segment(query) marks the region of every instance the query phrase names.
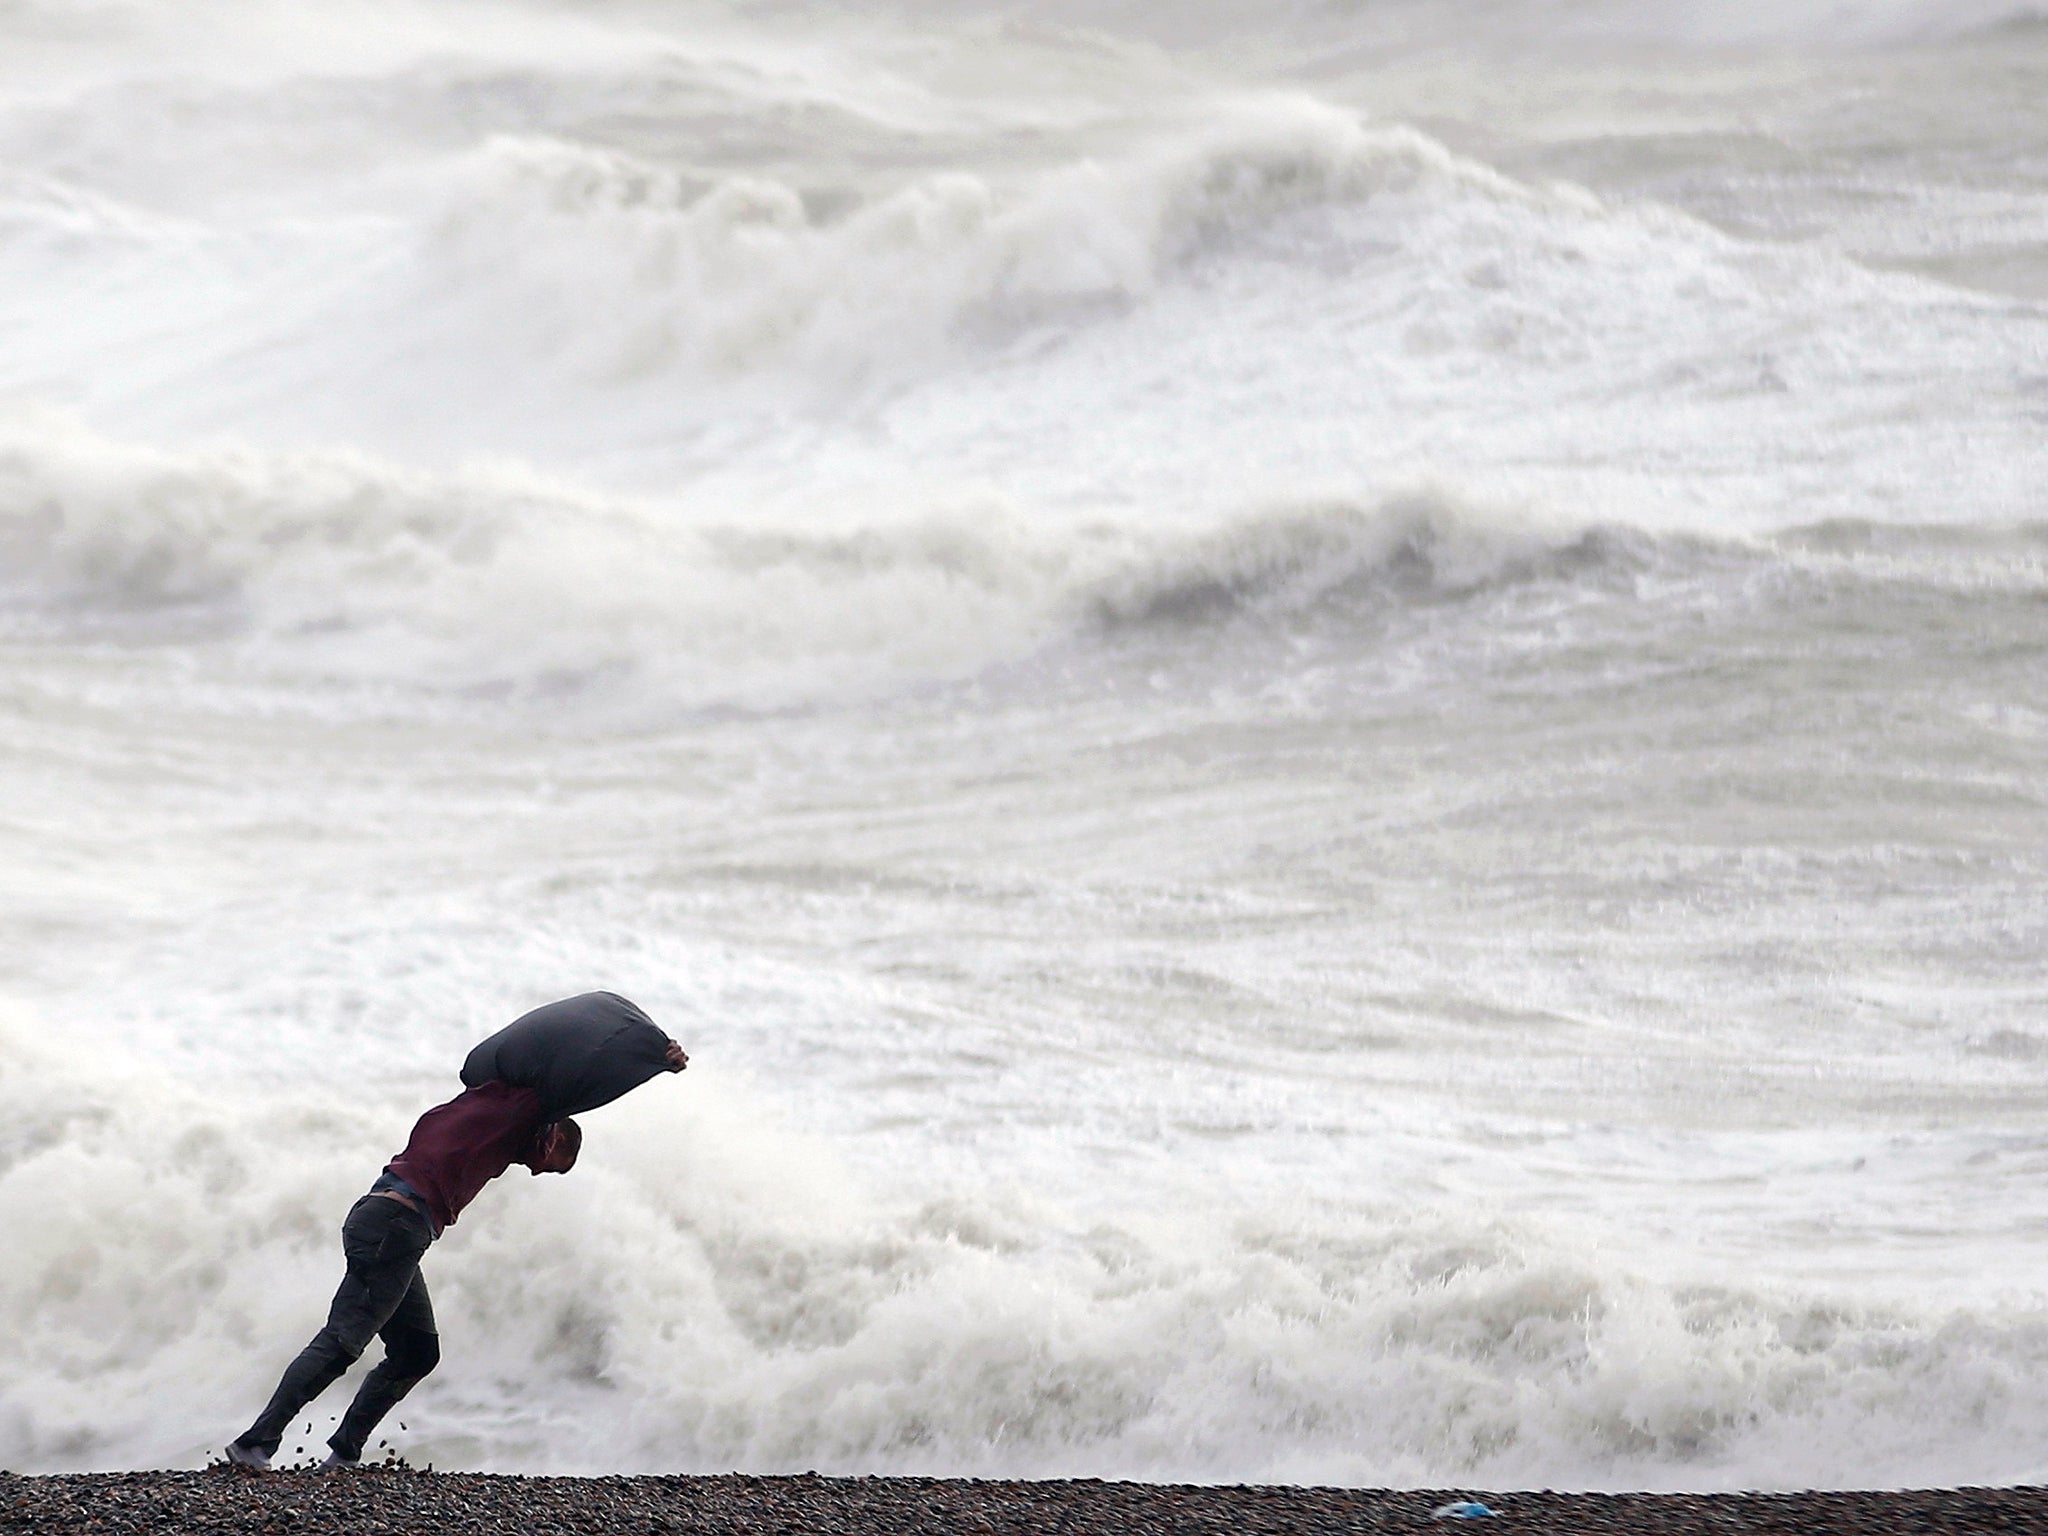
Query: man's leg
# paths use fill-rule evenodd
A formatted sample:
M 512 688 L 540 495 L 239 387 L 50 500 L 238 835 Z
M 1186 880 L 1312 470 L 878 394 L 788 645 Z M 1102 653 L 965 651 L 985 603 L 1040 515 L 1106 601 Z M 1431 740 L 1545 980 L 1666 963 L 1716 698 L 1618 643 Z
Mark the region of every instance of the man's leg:
M 333 1300 L 326 1324 L 286 1369 L 268 1405 L 235 1444 L 267 1458 L 275 1454 L 292 1417 L 350 1367 L 403 1300 L 417 1272 L 417 1264 L 431 1238 L 423 1219 L 397 1202 L 378 1196 L 365 1196 L 351 1210 L 341 1229 L 347 1272 Z
M 385 1358 L 367 1375 L 346 1415 L 328 1444 L 335 1456 L 345 1462 L 358 1461 L 371 1433 L 389 1410 L 439 1363 L 439 1342 L 431 1303 L 424 1277 L 416 1269 L 411 1283 L 393 1314 L 379 1331 L 385 1346 Z

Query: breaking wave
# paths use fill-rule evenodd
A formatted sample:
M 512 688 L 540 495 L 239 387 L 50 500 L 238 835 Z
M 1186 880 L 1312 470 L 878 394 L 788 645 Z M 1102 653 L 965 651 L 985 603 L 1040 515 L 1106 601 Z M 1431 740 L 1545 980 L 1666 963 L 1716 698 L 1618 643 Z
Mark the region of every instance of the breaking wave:
M 1113 161 L 1082 160 L 1009 188 L 984 176 L 947 171 L 869 197 L 809 196 L 802 187 L 764 176 L 705 177 L 607 150 L 545 138 L 494 138 L 446 171 L 422 266 L 436 291 L 430 309 L 476 312 L 479 327 L 518 315 L 527 356 L 609 385 L 657 374 L 724 382 L 765 370 L 818 391 L 913 375 L 958 354 L 1136 303 L 1189 258 L 1299 209 L 1355 202 L 1429 178 L 1511 185 L 1407 128 L 1366 126 L 1353 115 L 1304 99 L 1278 97 L 1210 109 L 1201 123 Z
M 1240 1206 L 1189 1186 L 1121 1207 L 1077 1209 L 1018 1187 L 871 1189 L 821 1144 L 778 1124 L 772 1104 L 713 1071 L 678 1117 L 649 1090 L 596 1118 L 576 1182 L 507 1178 L 427 1260 L 448 1359 L 418 1395 L 420 1431 L 386 1430 L 415 1462 L 529 1471 L 802 1470 L 1326 1481 L 1361 1485 L 1545 1479 L 1683 1487 L 1998 1478 L 2034 1461 L 2048 1411 L 2048 1317 L 1656 1281 L 1571 1233 L 1488 1210 L 1331 1200 Z M 11 1238 L 0 1280 L 0 1463 L 21 1470 L 197 1462 L 241 1426 L 318 1318 L 339 1259 L 334 1227 L 419 1105 L 303 1086 L 261 1099 L 70 1062 L 11 1024 L 0 1032 L 0 1212 Z M 343 1403 L 340 1390 L 310 1412 L 309 1453 Z
M 56 422 L 0 438 L 0 539 L 7 618 L 18 631 L 93 632 L 138 643 L 208 641 L 237 644 L 261 664 L 301 678 L 395 683 L 439 694 L 478 689 L 528 691 L 606 679 L 687 706 L 779 707 L 963 676 L 1057 643 L 1255 617 L 1264 622 L 1333 622 L 1535 582 L 1633 594 L 1642 581 L 1699 582 L 1797 563 L 1825 580 L 2033 590 L 2048 582 L 2048 552 L 2038 527 L 1966 530 L 1830 522 L 1752 541 L 1543 521 L 1482 510 L 1435 491 L 1365 501 L 1252 507 L 1179 525 L 1040 515 L 991 495 L 923 506 L 884 502 L 735 518 L 727 506 L 600 497 L 508 467 L 438 477 L 343 454 L 268 455 L 230 448 L 174 454 L 117 445 Z

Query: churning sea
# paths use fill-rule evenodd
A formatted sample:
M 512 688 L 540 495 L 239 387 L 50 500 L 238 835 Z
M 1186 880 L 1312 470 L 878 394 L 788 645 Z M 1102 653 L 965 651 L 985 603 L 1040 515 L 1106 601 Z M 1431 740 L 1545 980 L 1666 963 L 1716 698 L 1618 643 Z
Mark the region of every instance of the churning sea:
M 0 5 L 0 1465 L 19 1471 L 199 1465 L 251 1417 L 339 1278 L 338 1221 L 481 1036 L 543 1000 L 601 987 L 632 996 L 688 1046 L 693 1066 L 593 1115 L 575 1175 L 493 1185 L 426 1261 L 447 1358 L 389 1427 L 413 1462 L 512 1471 L 805 1471 L 1678 1489 L 2042 1481 L 2048 1454 L 2048 11 L 2016 0 L 318 0 L 8 0 Z

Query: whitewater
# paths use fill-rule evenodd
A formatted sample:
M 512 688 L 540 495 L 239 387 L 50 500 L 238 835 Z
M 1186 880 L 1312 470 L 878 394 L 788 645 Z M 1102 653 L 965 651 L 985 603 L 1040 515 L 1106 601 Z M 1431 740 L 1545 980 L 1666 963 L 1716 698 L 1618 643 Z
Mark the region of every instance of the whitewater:
M 481 1038 L 540 1002 L 605 987 L 637 1000 L 693 1062 L 591 1117 L 575 1174 L 493 1184 L 426 1259 L 446 1357 L 385 1430 L 415 1464 L 520 1472 L 793 1471 L 1651 1489 L 2042 1482 L 2048 1450 L 2048 11 L 2016 0 L 1381 0 L 704 0 L 14 0 L 0 4 L 0 1466 L 21 1472 L 200 1465 L 250 1419 L 339 1278 L 338 1222 Z M 345 1388 L 283 1450 L 318 1454 Z

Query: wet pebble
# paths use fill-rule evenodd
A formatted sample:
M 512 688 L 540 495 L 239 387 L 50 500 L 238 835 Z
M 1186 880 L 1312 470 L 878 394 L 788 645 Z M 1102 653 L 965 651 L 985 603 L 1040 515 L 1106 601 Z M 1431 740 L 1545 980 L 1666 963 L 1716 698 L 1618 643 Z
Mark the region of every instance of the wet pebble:
M 402 1466 L 254 1474 L 219 1465 L 206 1471 L 23 1477 L 0 1472 L 0 1532 L 153 1536 L 255 1533 L 259 1536 L 606 1536 L 899 1536 L 915 1532 L 986 1536 L 1049 1532 L 1073 1536 L 1355 1536 L 1397 1531 L 1541 1533 L 1545 1536 L 1720 1536 L 1746 1532 L 1880 1536 L 1896 1532 L 2048 1532 L 2048 1490 L 2034 1488 L 1745 1495 L 1498 1493 L 1490 1491 L 1168 1486 L 1091 1481 L 1017 1482 L 900 1478 L 748 1477 L 534 1478 L 424 1472 Z M 1481 1501 L 1496 1513 L 1480 1520 L 1440 1519 L 1435 1511 L 1463 1501 Z

